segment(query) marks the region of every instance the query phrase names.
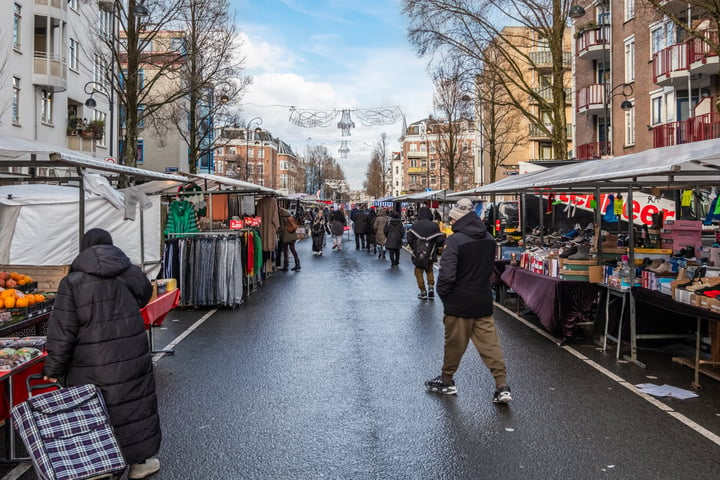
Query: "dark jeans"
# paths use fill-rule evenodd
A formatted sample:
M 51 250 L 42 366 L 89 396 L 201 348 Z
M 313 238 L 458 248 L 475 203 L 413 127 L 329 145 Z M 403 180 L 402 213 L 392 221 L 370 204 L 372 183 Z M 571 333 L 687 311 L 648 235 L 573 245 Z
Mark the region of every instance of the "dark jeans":
M 392 265 L 399 265 L 400 249 L 394 248 L 387 248 L 391 262 Z
M 356 249 L 360 249 L 361 248 L 365 249 L 366 244 L 366 240 L 365 233 L 355 233 L 355 237 Z
M 282 248 L 283 268 L 289 267 L 288 247 L 293 256 L 294 260 L 296 266 L 300 264 L 298 255 L 295 247 L 295 243 L 294 241 L 290 243 L 281 243 Z

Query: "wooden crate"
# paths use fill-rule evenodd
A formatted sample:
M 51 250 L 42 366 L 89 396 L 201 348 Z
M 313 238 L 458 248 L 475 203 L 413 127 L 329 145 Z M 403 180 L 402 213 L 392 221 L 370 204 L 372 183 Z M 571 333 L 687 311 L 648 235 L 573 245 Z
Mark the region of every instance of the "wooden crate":
M 33 281 L 37 283 L 37 290 L 40 292 L 56 292 L 60 281 L 63 278 L 69 273 L 70 265 L 48 266 L 22 265 L 0 265 L 0 271 L 15 272 L 32 277 Z

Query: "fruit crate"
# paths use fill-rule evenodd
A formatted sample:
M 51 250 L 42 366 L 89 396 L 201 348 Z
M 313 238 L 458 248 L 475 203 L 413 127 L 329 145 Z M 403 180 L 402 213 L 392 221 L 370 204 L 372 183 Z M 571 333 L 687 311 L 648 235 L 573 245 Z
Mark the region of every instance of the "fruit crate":
M 37 281 L 33 281 L 24 285 L 18 285 L 12 288 L 14 288 L 22 292 L 23 293 L 33 293 L 37 292 L 38 288 L 38 283 Z
M 48 313 L 52 310 L 54 303 L 54 297 L 41 302 L 25 307 L 16 307 L 9 309 L 5 309 L 10 312 L 14 321 L 29 319 Z

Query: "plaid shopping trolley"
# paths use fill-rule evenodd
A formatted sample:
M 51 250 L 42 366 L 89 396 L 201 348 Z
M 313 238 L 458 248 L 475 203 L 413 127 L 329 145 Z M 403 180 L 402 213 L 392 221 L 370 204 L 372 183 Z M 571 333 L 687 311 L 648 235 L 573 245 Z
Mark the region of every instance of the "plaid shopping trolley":
M 15 406 L 11 412 L 14 425 L 27 449 L 39 478 L 43 480 L 77 480 L 98 477 L 104 478 L 119 477 L 125 472 L 126 464 L 108 418 L 105 404 L 100 391 L 93 384 L 63 388 L 33 396 L 26 401 Z

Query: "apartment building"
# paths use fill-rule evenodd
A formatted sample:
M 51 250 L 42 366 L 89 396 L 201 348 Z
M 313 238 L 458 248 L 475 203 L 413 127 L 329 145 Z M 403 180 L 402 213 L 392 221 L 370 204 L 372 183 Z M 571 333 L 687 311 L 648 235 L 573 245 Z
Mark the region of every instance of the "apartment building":
M 476 108 L 480 147 L 478 184 L 490 183 L 519 173 L 521 162 L 543 162 L 567 158 L 572 148 L 572 36 L 568 30 L 563 38 L 562 63 L 562 78 L 564 93 L 564 113 L 566 121 L 562 151 L 556 151 L 551 134 L 553 130 L 552 113 L 554 100 L 553 89 L 554 56 L 547 39 L 539 37 L 536 32 L 526 27 L 513 26 L 503 28 L 495 43 L 496 47 L 504 49 L 502 54 L 491 55 L 495 60 L 494 64 L 487 66 L 485 73 L 477 77 L 478 98 Z M 507 72 L 522 71 L 522 78 L 510 77 Z
M 625 0 L 590 2 L 574 10 L 576 115 L 576 155 L 578 159 L 593 159 L 634 153 L 648 149 L 720 137 L 720 121 L 715 106 L 718 89 L 718 56 L 700 39 L 694 39 L 654 8 L 642 2 Z M 683 21 L 688 21 L 699 32 L 717 41 L 718 32 L 707 19 L 700 18 L 685 1 L 666 1 L 666 5 Z
M 476 134 L 474 124 L 471 120 L 461 119 L 454 122 L 452 135 L 449 131 L 448 124 L 430 117 L 408 125 L 400 140 L 402 147 L 401 157 L 403 161 L 402 169 L 404 193 L 415 193 L 428 190 L 437 190 L 448 188 L 450 184 L 447 163 L 447 155 L 451 142 L 455 152 L 454 190 L 471 189 L 475 184 L 475 179 L 473 155 L 476 141 Z
M 0 69 L 0 133 L 72 149 L 97 158 L 114 161 L 118 151 L 113 147 L 118 138 L 111 133 L 116 113 L 112 93 L 106 82 L 105 70 L 108 66 L 96 36 L 114 36 L 112 17 L 101 11 L 96 2 L 82 2 L 78 0 L 8 0 L 6 12 L 13 17 L 5 22 L 8 28 L 0 28 Z M 96 107 L 86 106 L 86 101 L 92 96 Z
M 392 152 L 391 157 L 389 175 L 387 176 L 389 184 L 387 185 L 386 192 L 388 196 L 399 196 L 404 189 L 404 171 L 403 152 Z
M 252 129 L 227 127 L 222 129 L 215 143 L 214 156 L 215 174 L 233 177 L 277 190 L 283 194 L 301 193 L 305 191 L 305 170 L 298 157 L 289 144 L 278 138 L 274 138 L 270 132 L 260 128 Z

